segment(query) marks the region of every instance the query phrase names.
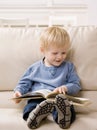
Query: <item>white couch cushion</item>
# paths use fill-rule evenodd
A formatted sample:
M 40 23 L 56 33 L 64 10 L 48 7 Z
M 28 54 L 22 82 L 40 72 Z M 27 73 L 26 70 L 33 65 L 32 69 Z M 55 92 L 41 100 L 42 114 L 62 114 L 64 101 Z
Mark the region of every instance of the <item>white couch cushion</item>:
M 18 81 L 28 66 L 34 62 L 38 60 L 42 57 L 40 52 L 39 49 L 39 43 L 38 41 L 40 32 L 44 29 L 43 28 L 38 30 L 37 30 L 34 28 L 27 28 L 29 29 L 21 28 L 0 28 L 0 90 L 13 90 L 13 89 L 16 85 Z M 81 80 L 81 83 L 83 90 L 97 90 L 97 85 L 96 81 L 97 77 L 97 33 L 97 27 L 91 26 L 87 26 L 83 27 L 72 27 L 66 28 L 70 35 L 71 41 L 72 46 L 71 47 L 70 57 L 69 57 L 74 63 L 76 67 L 76 69 Z
M 0 109 L 0 130 L 29 130 L 29 129 L 26 124 L 26 123 L 22 118 L 21 110 L 17 109 Z M 68 130 L 87 130 L 85 129 L 90 130 L 96 130 L 97 128 L 97 112 L 93 113 L 85 114 L 77 114 L 77 118 L 73 124 L 72 124 Z M 49 130 L 53 129 L 58 130 L 62 130 L 53 120 L 51 114 L 47 119 L 43 121 L 38 129 L 39 130 Z
M 91 26 L 85 26 L 81 27 L 72 27 L 68 29 L 69 35 L 70 33 L 71 41 L 71 45 L 72 43 L 71 49 L 70 56 L 71 62 L 72 60 L 75 65 L 78 73 L 78 74 L 81 80 L 81 83 L 83 90 L 97 90 L 97 81 L 96 83 L 97 77 L 97 27 Z
M 38 37 L 35 29 L 30 28 L 32 29 L 25 30 L 25 28 L 0 28 L 0 90 L 13 90 L 13 89 L 16 85 L 19 79 L 24 72 L 27 67 L 31 64 L 37 60 L 41 57 L 41 55 L 39 51 L 39 46 Z

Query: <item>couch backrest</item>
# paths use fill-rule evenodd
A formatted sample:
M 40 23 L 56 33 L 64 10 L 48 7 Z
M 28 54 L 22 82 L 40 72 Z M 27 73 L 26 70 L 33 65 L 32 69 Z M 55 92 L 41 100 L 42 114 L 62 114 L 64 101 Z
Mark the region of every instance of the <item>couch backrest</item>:
M 0 27 L 0 90 L 13 90 L 17 83 L 20 78 L 29 65 L 30 65 L 34 62 L 42 58 L 42 56 L 39 50 L 39 41 L 38 41 L 40 33 L 44 28 L 38 28 L 40 29 L 32 28 L 22 28 L 24 27 L 18 28 L 7 28 L 2 27 L 1 29 Z M 79 76 L 81 80 L 81 85 L 82 83 L 83 90 L 97 90 L 97 82 L 96 84 L 97 76 L 97 27 L 93 26 L 85 26 L 83 27 L 71 27 L 65 28 L 68 32 L 70 34 L 71 42 L 71 47 L 69 55 L 69 59 L 74 63 Z
M 97 27 L 91 26 L 86 26 L 82 27 L 72 27 L 68 29 L 69 35 L 70 33 L 71 41 L 71 45 L 72 43 L 70 55 L 69 57 L 74 64 L 75 64 L 79 77 L 80 77 L 83 90 L 97 90 L 97 81 L 96 83 L 97 77 Z

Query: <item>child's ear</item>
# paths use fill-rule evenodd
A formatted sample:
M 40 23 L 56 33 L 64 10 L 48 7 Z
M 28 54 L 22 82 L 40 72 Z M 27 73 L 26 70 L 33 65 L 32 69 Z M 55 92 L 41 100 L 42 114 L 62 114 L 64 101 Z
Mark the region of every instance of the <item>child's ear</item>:
M 42 47 L 40 47 L 40 50 L 43 54 L 44 52 L 44 48 Z

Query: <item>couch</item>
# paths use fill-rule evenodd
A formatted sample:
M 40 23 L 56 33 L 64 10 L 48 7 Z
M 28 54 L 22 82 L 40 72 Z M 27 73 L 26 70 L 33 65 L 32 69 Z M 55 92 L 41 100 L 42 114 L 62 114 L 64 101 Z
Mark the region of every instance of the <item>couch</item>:
M 13 94 L 13 90 L 22 75 L 29 65 L 30 65 L 34 62 L 42 58 L 42 56 L 39 50 L 39 35 L 44 28 L 40 27 L 40 28 L 31 27 L 25 28 L 27 27 L 0 27 L 0 130 L 29 130 L 28 126 L 27 128 L 26 122 L 22 119 L 22 111 L 26 101 L 24 100 L 19 104 L 15 104 L 11 99 Z M 71 27 L 64 27 L 68 32 L 70 36 L 71 42 L 71 47 L 67 58 L 73 62 L 76 68 L 78 74 L 81 80 L 81 84 L 82 88 L 78 96 L 84 97 L 90 99 L 92 103 L 88 106 L 82 107 L 75 107 L 76 112 L 77 116 L 76 121 L 72 124 L 68 130 L 97 130 L 97 27 L 93 26 L 76 26 Z M 50 114 L 47 119 L 43 121 L 39 128 L 36 129 L 41 130 L 48 130 L 52 129 L 61 130 L 58 125 L 54 122 L 51 115 Z

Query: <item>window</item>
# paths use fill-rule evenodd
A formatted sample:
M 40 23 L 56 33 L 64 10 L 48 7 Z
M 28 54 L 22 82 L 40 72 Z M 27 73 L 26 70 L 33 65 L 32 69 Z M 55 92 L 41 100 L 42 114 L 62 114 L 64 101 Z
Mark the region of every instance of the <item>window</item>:
M 40 0 L 42 1 L 38 0 L 0 0 L 0 19 L 10 19 L 14 21 L 14 19 L 25 19 L 29 21 L 29 24 L 34 25 L 47 25 L 51 26 L 52 24 L 69 25 L 74 25 L 85 24 L 87 21 L 87 3 L 86 5 L 85 0 Z

